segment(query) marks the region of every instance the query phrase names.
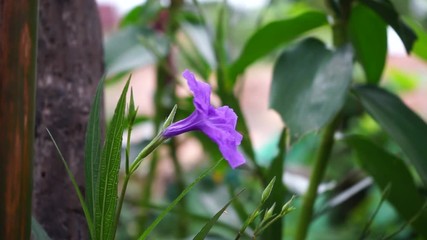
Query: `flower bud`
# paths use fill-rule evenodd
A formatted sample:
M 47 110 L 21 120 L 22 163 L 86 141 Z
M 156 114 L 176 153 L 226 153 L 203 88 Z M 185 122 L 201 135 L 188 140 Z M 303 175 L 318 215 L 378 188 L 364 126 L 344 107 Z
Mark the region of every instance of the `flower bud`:
M 270 195 L 274 185 L 276 177 L 273 177 L 273 178 L 270 182 L 265 189 L 262 194 L 261 201 L 264 202 L 267 200 Z

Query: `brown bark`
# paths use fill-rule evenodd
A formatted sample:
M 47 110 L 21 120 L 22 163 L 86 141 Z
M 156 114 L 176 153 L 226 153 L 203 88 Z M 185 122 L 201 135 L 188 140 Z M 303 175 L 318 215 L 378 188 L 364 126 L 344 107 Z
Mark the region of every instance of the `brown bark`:
M 30 234 L 31 194 L 31 169 L 33 152 L 34 120 L 35 74 L 36 31 L 37 5 L 37 0 L 0 0 L 0 125 L 1 129 L 0 138 L 0 239 L 28 239 Z
M 40 0 L 39 37 L 38 52 L 37 112 L 36 117 L 36 154 L 34 170 L 33 212 L 36 218 L 45 229 L 52 239 L 88 239 L 87 226 L 82 209 L 62 163 L 47 133 L 46 128 L 50 130 L 76 179 L 80 189 L 84 194 L 84 147 L 85 131 L 91 104 L 97 84 L 102 76 L 103 69 L 102 56 L 102 34 L 95 0 L 74 0 L 62 1 Z

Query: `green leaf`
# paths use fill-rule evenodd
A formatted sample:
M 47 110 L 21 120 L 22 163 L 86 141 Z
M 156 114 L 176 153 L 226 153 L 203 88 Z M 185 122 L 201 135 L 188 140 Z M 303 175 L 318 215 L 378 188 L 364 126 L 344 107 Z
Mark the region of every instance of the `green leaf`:
M 104 87 L 104 78 L 98 84 L 91 108 L 85 138 L 85 197 L 86 203 L 92 219 L 95 220 L 95 193 L 97 188 L 99 168 L 99 163 L 101 148 L 101 130 L 100 115 L 100 111 L 102 104 L 102 95 Z
M 90 213 L 84 199 L 83 195 L 80 190 L 78 185 L 73 174 L 70 169 L 59 148 L 57 144 L 52 135 L 48 129 L 46 129 L 46 130 L 54 145 L 64 166 L 68 176 L 71 182 L 76 193 L 84 213 L 88 226 L 89 231 L 91 236 L 92 236 L 92 239 L 95 239 L 95 234 L 94 230 L 95 230 L 92 218 L 91 217 Z
M 352 9 L 348 27 L 349 29 L 350 37 L 356 52 L 357 57 L 364 69 L 368 83 L 377 84 L 380 80 L 385 64 L 387 52 L 387 27 L 384 21 L 370 9 L 364 6 L 359 4 Z
M 279 207 L 274 210 L 274 214 L 280 214 L 281 208 L 285 203 L 286 190 L 282 180 L 284 172 L 284 163 L 287 150 L 286 149 L 287 130 L 286 128 L 281 132 L 280 140 L 278 144 L 279 152 L 272 162 L 268 169 L 268 178 L 275 178 L 277 179 L 274 184 L 272 193 L 263 206 L 266 207 L 275 204 Z M 274 239 L 274 236 L 282 236 L 283 228 L 283 222 L 282 218 L 278 218 L 273 224 L 262 233 L 262 239 Z
M 131 25 L 138 26 L 146 26 L 155 19 L 158 13 L 162 8 L 162 6 L 160 2 L 156 0 L 149 0 L 144 2 L 144 4 L 137 6 L 132 9 L 125 15 L 121 18 L 119 25 L 120 29 Z
M 194 240 L 202 240 L 206 238 L 208 234 L 211 229 L 216 223 L 220 217 L 225 211 L 228 207 L 244 190 L 241 190 L 240 192 L 236 194 L 233 198 L 229 200 L 229 202 L 215 214 L 204 226 L 193 239 Z
M 386 22 L 394 29 L 401 39 L 403 43 L 408 54 L 411 52 L 414 43 L 417 37 L 411 28 L 402 21 L 401 18 L 391 2 L 388 0 L 360 0 L 360 2 L 364 4 L 373 10 Z
M 223 159 L 221 159 L 215 163 L 212 167 L 208 169 L 204 172 L 193 182 L 181 192 L 181 193 L 172 203 L 168 205 L 168 207 L 161 212 L 161 213 L 154 221 L 143 233 L 138 239 L 138 240 L 142 240 L 146 239 L 151 232 L 166 215 L 179 203 L 181 199 L 185 197 L 188 192 L 190 192 L 196 184 L 202 180 L 207 174 L 220 165 L 221 162 L 223 162 Z
M 156 61 L 156 56 L 153 55 L 151 50 L 143 46 L 140 41 L 140 38 L 144 38 L 148 42 L 153 43 L 154 46 L 159 53 L 165 54 L 166 50 L 166 43 L 165 39 L 148 30 L 142 31 L 136 26 L 130 26 L 122 29 L 108 37 L 105 43 L 105 60 L 107 72 L 106 75 L 109 78 L 127 71 L 153 63 Z
M 412 227 L 420 234 L 425 237 L 427 237 L 427 228 L 424 226 L 427 221 L 427 210 L 420 211 L 422 210 L 425 200 L 419 193 L 409 170 L 402 160 L 394 156 L 360 136 L 352 136 L 347 138 L 347 142 L 355 149 L 358 157 L 358 161 L 362 168 L 368 172 L 373 177 L 375 181 L 383 190 L 390 186 L 390 191 L 386 198 L 394 207 L 397 211 L 406 221 L 411 222 Z M 414 219 L 418 214 L 418 218 Z
M 34 217 L 32 215 L 31 220 L 31 229 L 32 237 L 36 240 L 49 240 L 51 239 L 48 235 L 44 229 Z
M 416 32 L 417 38 L 413 47 L 412 52 L 416 54 L 417 56 L 426 61 L 427 61 L 427 33 L 425 29 L 419 24 L 410 18 L 404 17 L 403 20 Z
M 217 63 L 215 57 L 214 47 L 212 43 L 214 41 L 210 37 L 205 26 L 201 25 L 197 25 L 186 23 L 182 23 L 181 28 L 183 32 L 188 40 L 182 44 L 183 46 L 187 45 L 191 46 L 191 50 L 194 56 L 193 57 L 199 66 L 205 68 L 205 72 L 199 73 L 204 79 L 208 79 L 210 71 L 215 68 Z
M 122 138 L 124 129 L 126 125 L 125 116 L 126 96 L 129 85 L 129 80 L 128 80 L 119 99 L 107 133 L 106 138 L 99 165 L 98 185 L 96 190 L 95 221 L 97 239 L 114 239 L 113 232 L 113 224 L 117 203 L 117 199 L 118 183 L 121 154 Z
M 227 17 L 228 12 L 227 11 L 227 3 L 228 2 L 224 1 L 219 10 L 217 19 L 215 36 L 214 45 L 214 49 L 216 60 L 218 64 L 217 68 L 217 72 L 218 92 L 221 99 L 224 100 L 227 94 L 233 86 L 229 80 L 228 82 L 228 76 L 229 62 L 228 53 L 226 45 L 226 41 Z
M 293 136 L 298 136 L 313 130 L 317 130 L 324 126 L 343 106 L 350 82 L 352 78 L 352 61 L 353 55 L 351 47 L 347 45 L 334 52 L 328 50 L 322 42 L 313 38 L 309 38 L 284 51 L 276 62 L 274 68 L 272 85 L 270 91 L 270 106 L 280 114 Z
M 427 184 L 427 149 L 426 145 L 427 141 L 427 124 L 417 115 L 404 104 L 398 97 L 391 93 L 378 87 L 370 86 L 364 86 L 353 89 L 364 107 L 368 112 L 394 140 L 401 148 L 416 169 L 424 183 Z
M 261 28 L 253 34 L 245 44 L 240 55 L 231 66 L 230 75 L 231 73 L 231 79 L 235 79 L 237 75 L 241 74 L 250 64 L 263 57 L 275 49 L 288 42 L 298 37 L 302 34 L 308 31 L 323 25 L 327 23 L 326 15 L 322 13 L 313 11 L 305 13 L 293 18 L 284 20 L 276 21 L 270 23 Z

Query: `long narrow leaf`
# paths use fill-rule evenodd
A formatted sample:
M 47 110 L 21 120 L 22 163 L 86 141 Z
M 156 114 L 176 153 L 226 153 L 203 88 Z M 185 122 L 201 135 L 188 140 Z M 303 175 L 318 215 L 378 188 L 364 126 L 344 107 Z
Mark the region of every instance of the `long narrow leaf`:
M 94 227 L 92 219 L 90 215 L 90 213 L 86 205 L 85 201 L 76 181 L 74 176 L 70 169 L 61 152 L 57 144 L 52 135 L 48 129 L 46 129 L 62 161 L 76 193 L 77 195 L 83 210 L 88 226 L 91 235 L 93 239 L 96 239 L 92 236 L 94 236 Z
M 245 190 L 243 189 L 238 193 L 231 199 L 230 199 L 228 203 L 216 213 L 204 226 L 201 230 L 193 239 L 194 240 L 201 240 L 205 239 L 205 238 L 211 229 L 216 223 L 220 217 L 225 211 L 230 204 Z
M 129 79 L 125 86 L 118 102 L 110 125 L 107 134 L 99 165 L 99 183 L 96 192 L 95 218 L 96 226 L 96 233 L 97 239 L 103 240 L 114 239 L 113 232 L 113 225 L 117 204 L 117 197 L 121 150 L 123 132 L 126 124 L 125 118 L 126 96 L 129 85 Z
M 208 169 L 204 172 L 197 178 L 188 187 L 184 189 L 178 197 L 164 210 L 162 212 L 154 221 L 143 233 L 138 239 L 139 240 L 143 240 L 147 238 L 148 236 L 152 231 L 165 216 L 176 206 L 183 197 L 185 197 L 188 192 L 192 190 L 195 185 L 214 169 L 219 166 L 222 161 L 223 163 L 223 159 L 221 159 L 215 163 L 212 167 Z
M 272 206 L 275 203 L 278 207 L 274 210 L 274 214 L 280 214 L 281 208 L 285 203 L 286 190 L 282 180 L 284 172 L 284 161 L 286 154 L 286 142 L 288 134 L 286 127 L 282 132 L 278 146 L 279 152 L 277 156 L 275 157 L 268 170 L 268 178 L 274 179 L 274 176 L 277 180 L 273 186 L 274 191 L 272 191 L 269 197 L 265 202 L 264 207 Z M 278 218 L 273 224 L 262 233 L 263 239 L 272 239 L 276 236 L 282 236 L 283 227 L 283 222 L 282 218 Z
M 102 99 L 102 95 L 104 83 L 104 78 L 99 83 L 97 88 L 95 97 L 93 101 L 90 114 L 86 132 L 85 143 L 85 179 L 86 203 L 92 219 L 95 220 L 95 189 L 97 189 L 98 178 L 99 162 L 101 146 L 101 136 L 100 115 L 100 111 Z

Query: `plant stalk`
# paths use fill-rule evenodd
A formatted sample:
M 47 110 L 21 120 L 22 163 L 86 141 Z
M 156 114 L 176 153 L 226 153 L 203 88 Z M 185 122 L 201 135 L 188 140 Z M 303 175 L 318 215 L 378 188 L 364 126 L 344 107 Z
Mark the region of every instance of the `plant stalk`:
M 330 155 L 334 142 L 334 134 L 340 118 L 338 114 L 333 121 L 328 124 L 323 135 L 319 151 L 316 159 L 315 164 L 310 177 L 309 187 L 304 197 L 300 216 L 298 223 L 297 228 L 295 239 L 298 240 L 302 240 L 306 238 L 308 231 L 309 226 L 312 218 L 314 205 L 317 195 L 318 186 L 319 186 L 323 178 Z
M 131 175 L 130 174 L 126 174 L 124 182 L 122 188 L 121 192 L 117 209 L 114 222 L 113 229 L 114 233 L 113 236 L 117 235 L 116 234 L 117 229 L 120 217 L 121 211 L 123 205 L 124 199 L 128 184 Z

